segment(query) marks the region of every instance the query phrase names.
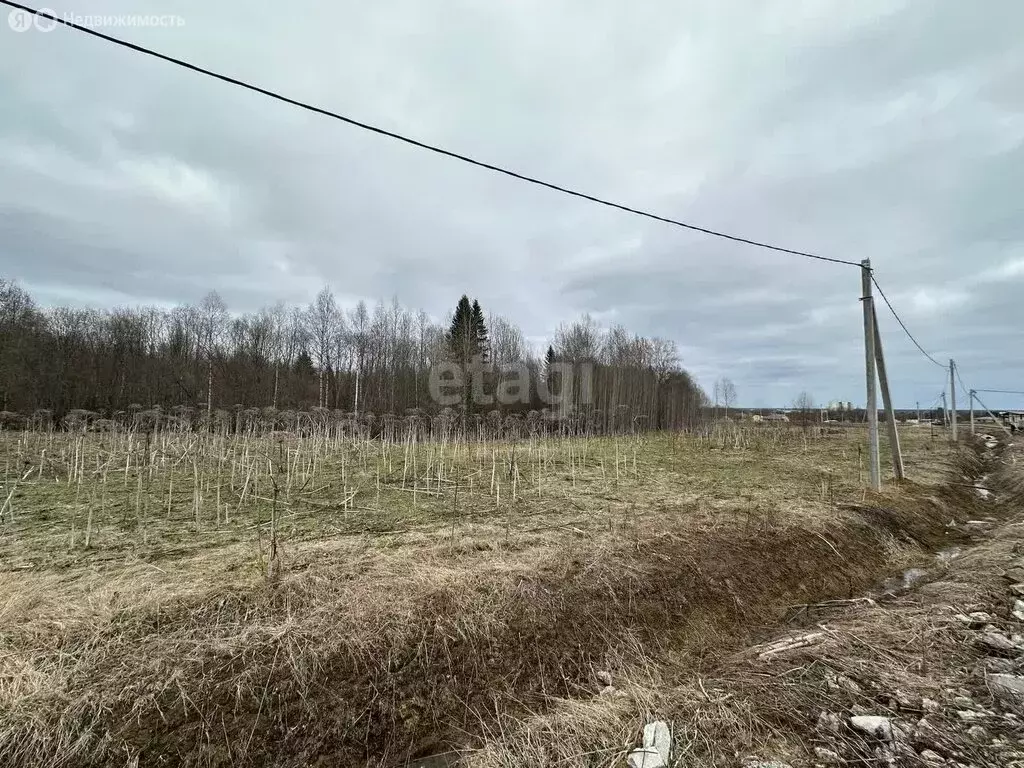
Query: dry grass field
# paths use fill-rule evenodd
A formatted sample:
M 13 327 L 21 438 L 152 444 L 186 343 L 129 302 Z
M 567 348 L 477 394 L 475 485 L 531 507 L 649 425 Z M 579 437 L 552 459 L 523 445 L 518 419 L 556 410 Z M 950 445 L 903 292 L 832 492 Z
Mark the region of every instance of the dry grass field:
M 700 433 L 529 440 L 502 444 L 366 440 L 331 433 L 250 435 L 0 432 L 0 572 L 0 764 L 26 766 L 402 765 L 411 759 L 458 748 L 464 764 L 482 766 L 613 766 L 632 742 L 643 718 L 668 706 L 658 692 L 714 664 L 717 657 L 764 633 L 795 604 L 859 595 L 879 578 L 951 540 L 947 522 L 974 514 L 977 496 L 944 481 L 965 473 L 971 458 L 925 427 L 902 432 L 910 482 L 865 494 L 864 432 L 856 427 L 828 430 L 722 425 Z M 616 695 L 600 695 L 606 672 L 616 680 Z M 751 724 L 751 743 L 764 735 Z

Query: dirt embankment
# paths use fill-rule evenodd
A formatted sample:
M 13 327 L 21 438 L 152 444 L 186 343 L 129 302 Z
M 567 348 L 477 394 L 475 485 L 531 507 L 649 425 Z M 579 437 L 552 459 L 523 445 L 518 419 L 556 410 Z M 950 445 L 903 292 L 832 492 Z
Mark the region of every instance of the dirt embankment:
M 23 686 L 14 706 L 0 716 L 0 764 L 30 766 L 398 765 L 417 757 L 459 746 L 466 764 L 487 766 L 612 765 L 621 760 L 643 718 L 656 712 L 677 722 L 676 744 L 693 764 L 733 765 L 741 754 L 788 742 L 779 735 L 807 721 L 812 707 L 802 692 L 787 704 L 786 686 L 806 673 L 783 673 L 778 664 L 799 663 L 794 656 L 730 679 L 737 654 L 788 620 L 816 625 L 824 619 L 812 606 L 825 600 L 863 598 L 885 577 L 954 544 L 969 543 L 979 518 L 1003 519 L 1016 509 L 1003 501 L 983 501 L 970 483 L 989 471 L 980 455 L 965 450 L 951 473 L 971 480 L 939 489 L 909 484 L 814 517 L 755 509 L 694 524 L 685 509 L 583 538 L 568 532 L 528 546 L 498 542 L 432 543 L 412 558 L 408 552 L 361 554 L 312 550 L 292 560 L 289 572 L 270 584 L 243 590 L 207 589 L 192 597 L 123 610 L 109 622 L 48 628 L 26 621 L 4 632 L 4 651 L 21 665 L 23 680 L 4 673 L 7 686 Z M 909 663 L 912 637 L 897 657 Z M 926 663 L 935 655 L 926 645 L 919 650 Z
M 924 565 L 904 588 L 874 593 L 873 599 L 846 606 L 819 605 L 813 624 L 813 641 L 767 657 L 745 654 L 724 661 L 713 681 L 704 681 L 712 701 L 676 708 L 683 739 L 699 727 L 710 749 L 695 747 L 684 764 L 827 766 L 842 765 L 986 767 L 1024 767 L 1024 486 L 1024 450 L 1012 444 L 988 451 L 979 443 L 985 464 L 966 480 L 981 487 L 988 513 L 964 527 L 971 537 L 966 544 Z

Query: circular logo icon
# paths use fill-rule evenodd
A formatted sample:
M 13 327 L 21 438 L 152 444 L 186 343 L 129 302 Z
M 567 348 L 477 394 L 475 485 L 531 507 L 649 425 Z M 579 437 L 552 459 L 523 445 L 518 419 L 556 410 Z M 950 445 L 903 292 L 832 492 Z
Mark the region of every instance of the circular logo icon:
M 49 18 L 57 16 L 53 10 L 46 8 L 41 8 L 36 13 L 34 19 L 35 26 L 39 31 L 46 32 L 53 30 L 56 26 L 57 22 L 55 18 Z M 42 14 L 48 14 L 49 16 L 44 15 Z
M 33 26 L 33 14 L 19 9 L 10 10 L 8 17 L 8 22 L 11 29 L 17 32 L 25 32 Z

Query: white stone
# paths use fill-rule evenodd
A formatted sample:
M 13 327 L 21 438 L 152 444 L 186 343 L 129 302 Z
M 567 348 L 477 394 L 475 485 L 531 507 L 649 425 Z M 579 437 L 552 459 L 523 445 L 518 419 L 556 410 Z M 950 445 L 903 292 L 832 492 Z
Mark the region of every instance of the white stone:
M 1014 606 L 1011 612 L 1013 616 L 1019 620 L 1024 621 L 1024 600 L 1017 599 L 1014 603 Z
M 839 754 L 833 750 L 822 747 L 815 747 L 814 752 L 817 758 L 824 763 L 831 765 L 840 765 L 843 761 Z
M 669 760 L 672 740 L 670 730 L 667 724 L 663 721 L 655 721 L 644 726 L 643 743 L 644 747 L 652 747 L 656 748 L 667 764 Z
M 652 747 L 636 749 L 630 752 L 627 757 L 627 763 L 630 768 L 667 768 L 668 764 L 661 756 L 657 749 Z
M 596 673 L 596 679 L 600 682 L 605 686 L 612 686 L 612 678 L 611 673 L 605 670 L 601 670 Z
M 667 724 L 662 721 L 654 721 L 645 725 L 643 732 L 643 745 L 640 749 L 632 750 L 626 758 L 630 768 L 666 768 L 669 764 L 671 745 L 671 734 Z
M 983 713 L 973 710 L 961 710 L 956 713 L 959 719 L 965 722 L 970 722 L 984 719 L 985 715 Z
M 979 642 L 991 649 L 1003 652 L 1018 652 L 1022 650 L 1020 646 L 1004 634 L 993 629 L 988 629 L 979 636 Z
M 944 758 L 933 750 L 925 749 L 919 755 L 921 760 L 927 763 L 939 764 L 940 765 L 944 763 Z
M 986 729 L 979 725 L 975 725 L 968 728 L 967 735 L 976 742 L 985 742 L 988 738 L 988 733 Z
M 858 715 L 850 718 L 850 724 L 856 730 L 885 742 L 891 742 L 893 739 L 893 730 L 890 718 L 873 715 Z
M 1024 697 L 1024 677 L 1006 674 L 992 674 L 987 677 L 987 681 L 994 693 L 1000 693 L 1018 697 Z

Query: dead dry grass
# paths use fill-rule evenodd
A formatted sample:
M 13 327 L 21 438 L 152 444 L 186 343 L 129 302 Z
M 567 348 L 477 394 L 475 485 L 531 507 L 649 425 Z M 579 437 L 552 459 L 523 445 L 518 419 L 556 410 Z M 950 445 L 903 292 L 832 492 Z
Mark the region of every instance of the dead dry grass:
M 471 749 L 470 762 L 481 765 L 610 765 L 634 736 L 638 716 L 665 709 L 666 691 L 688 691 L 709 704 L 729 695 L 691 685 L 726 652 L 759 637 L 794 604 L 859 595 L 884 572 L 946 542 L 946 521 L 968 517 L 977 501 L 968 491 L 913 483 L 870 498 L 859 489 L 857 436 L 844 433 L 817 439 L 796 433 L 759 441 L 655 436 L 634 442 L 635 453 L 609 441 L 547 446 L 534 462 L 539 482 L 502 501 L 477 487 L 457 513 L 451 487 L 409 503 L 407 490 L 390 488 L 380 506 L 395 501 L 385 534 L 367 532 L 374 511 L 310 506 L 279 527 L 277 568 L 268 571 L 265 537 L 257 537 L 259 506 L 222 524 L 151 526 L 108 536 L 99 509 L 94 545 L 71 548 L 59 493 L 74 494 L 74 484 L 23 486 L 15 521 L 0 540 L 8 564 L 0 590 L 0 765 L 389 765 L 453 746 Z M 949 468 L 949 447 L 924 435 L 908 438 L 908 464 L 918 477 L 935 479 Z M 597 696 L 596 670 L 610 670 L 622 695 Z M 375 496 L 377 471 L 369 466 L 346 479 Z M 465 468 L 480 467 L 484 450 L 467 449 Z M 682 688 L 665 670 L 685 670 L 691 682 Z M 756 717 L 742 708 L 728 711 L 737 724 Z M 679 735 L 698 744 L 711 730 Z M 330 482 L 322 497 L 345 491 Z M 457 458 L 444 476 L 460 476 Z M 33 510 L 33 490 L 45 509 Z
M 844 765 L 885 765 L 874 744 L 844 726 L 849 714 L 887 715 L 904 727 L 910 739 L 895 756 L 899 765 L 925 765 L 915 751 L 928 747 L 954 759 L 953 765 L 1000 766 L 1021 764 L 1024 727 L 989 715 L 980 720 L 1000 743 L 981 743 L 967 734 L 961 712 L 972 695 L 976 709 L 992 708 L 993 696 L 984 679 L 992 669 L 959 615 L 981 610 L 989 613 L 997 625 L 1020 626 L 1009 614 L 1008 582 L 1001 574 L 1024 553 L 1022 452 L 1017 448 L 986 466 L 968 453 L 951 474 L 954 481 L 989 471 L 989 483 L 1000 489 L 999 505 L 978 506 L 975 496 L 960 493 L 920 496 L 921 510 L 945 508 L 951 521 L 963 521 L 957 510 L 1009 520 L 984 534 L 980 543 L 966 544 L 956 559 L 920 556 L 915 563 L 928 569 L 924 584 L 904 593 L 887 595 L 877 582 L 856 599 L 797 606 L 767 633 L 775 638 L 814 638 L 803 644 L 794 641 L 785 652 L 759 653 L 766 645 L 751 646 L 758 632 L 747 625 L 700 658 L 674 654 L 660 662 L 638 653 L 614 677 L 622 696 L 594 695 L 584 704 L 568 698 L 496 735 L 466 761 L 473 768 L 556 765 L 579 766 L 620 766 L 623 754 L 638 743 L 640 725 L 657 717 L 672 722 L 679 766 L 739 766 L 744 759 L 777 760 L 796 767 L 828 764 L 813 748 L 830 749 Z M 892 515 L 894 531 L 906 522 L 902 515 Z M 893 542 L 893 552 L 902 551 L 905 565 L 908 549 Z M 829 729 L 827 717 L 837 717 L 838 732 Z M 926 714 L 929 726 L 915 725 Z

